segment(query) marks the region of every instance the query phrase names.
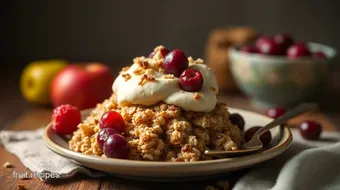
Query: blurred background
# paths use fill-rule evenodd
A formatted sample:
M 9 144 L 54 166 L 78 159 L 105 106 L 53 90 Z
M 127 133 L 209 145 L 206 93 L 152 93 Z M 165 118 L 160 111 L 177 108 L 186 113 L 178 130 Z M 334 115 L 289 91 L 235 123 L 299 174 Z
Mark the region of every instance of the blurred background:
M 278 0 L 274 2 L 269 0 L 259 1 L 234 1 L 230 0 L 218 1 L 177 0 L 160 2 L 156 0 L 140 1 L 124 1 L 120 0 L 104 1 L 55 1 L 31 0 L 29 1 L 7 1 L 2 3 L 1 10 L 2 29 L 1 42 L 2 49 L 1 56 L 4 61 L 11 62 L 17 61 L 20 67 L 32 60 L 48 58 L 63 58 L 75 61 L 102 61 L 117 67 L 130 63 L 133 58 L 138 55 L 147 55 L 156 45 L 163 44 L 168 47 L 182 49 L 189 55 L 196 57 L 203 57 L 205 44 L 209 33 L 214 27 L 239 26 L 250 26 L 262 33 L 269 34 L 280 32 L 290 32 L 299 40 L 320 42 L 340 49 L 340 28 L 338 21 L 340 14 L 337 0 L 324 2 L 303 0 L 296 1 L 288 0 Z M 15 65 L 3 64 L 10 67 Z
M 171 49 L 177 48 L 185 51 L 187 55 L 204 58 L 210 32 L 215 28 L 239 26 L 248 26 L 253 28 L 261 34 L 274 34 L 280 32 L 288 32 L 301 41 L 310 41 L 322 43 L 340 50 L 340 27 L 338 20 L 340 13 L 337 1 L 309 1 L 305 0 L 295 1 L 290 0 L 238 1 L 227 0 L 221 1 L 176 0 L 170 1 L 159 1 L 155 0 L 141 1 L 55 1 L 32 0 L 28 1 L 6 1 L 2 3 L 0 17 L 2 25 L 1 34 L 1 58 L 2 62 L 1 77 L 2 92 L 7 95 L 8 99 L 2 100 L 2 105 L 8 105 L 11 101 L 21 101 L 16 98 L 15 94 L 18 93 L 19 76 L 26 65 L 30 62 L 36 60 L 55 58 L 61 58 L 78 62 L 98 61 L 108 64 L 116 74 L 122 66 L 132 63 L 132 59 L 137 56 L 148 55 L 154 47 L 160 44 L 164 45 Z M 333 88 L 338 88 L 336 82 Z M 337 81 L 340 79 L 334 79 L 335 75 L 332 80 Z

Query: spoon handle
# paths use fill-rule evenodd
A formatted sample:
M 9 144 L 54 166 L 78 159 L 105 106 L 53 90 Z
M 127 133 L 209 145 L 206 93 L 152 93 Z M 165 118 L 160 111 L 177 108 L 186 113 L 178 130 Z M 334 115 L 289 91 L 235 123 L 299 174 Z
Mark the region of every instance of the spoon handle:
M 254 135 L 260 135 L 272 128 L 279 125 L 296 116 L 318 108 L 318 105 L 314 103 L 303 103 L 301 104 L 285 113 L 285 114 L 274 120 L 262 128 L 257 131 Z

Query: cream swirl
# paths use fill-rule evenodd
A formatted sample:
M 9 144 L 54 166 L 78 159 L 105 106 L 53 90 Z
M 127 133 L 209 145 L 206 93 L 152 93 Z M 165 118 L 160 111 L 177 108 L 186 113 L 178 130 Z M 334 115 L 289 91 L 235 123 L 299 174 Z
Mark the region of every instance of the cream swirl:
M 123 70 L 115 80 L 112 87 L 117 99 L 118 104 L 121 106 L 132 104 L 139 104 L 149 106 L 157 103 L 161 101 L 177 106 L 187 111 L 204 112 L 209 112 L 213 110 L 217 102 L 216 96 L 218 92 L 218 87 L 215 76 L 208 66 L 205 65 L 201 59 L 194 60 L 189 57 L 189 68 L 199 70 L 203 77 L 203 88 L 198 92 L 188 92 L 181 89 L 179 85 L 179 78 L 164 73 L 161 68 L 156 67 L 162 63 L 163 59 L 162 55 L 157 51 L 153 59 L 141 57 L 134 60 L 134 64 L 126 70 Z

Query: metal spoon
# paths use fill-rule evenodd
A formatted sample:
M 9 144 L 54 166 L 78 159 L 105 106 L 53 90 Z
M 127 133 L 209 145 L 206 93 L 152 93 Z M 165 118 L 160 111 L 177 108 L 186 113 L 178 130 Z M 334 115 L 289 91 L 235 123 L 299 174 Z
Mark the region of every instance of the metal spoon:
M 207 150 L 206 149 L 205 154 L 210 155 L 212 155 L 216 157 L 228 157 L 252 153 L 261 150 L 263 147 L 263 145 L 259 138 L 261 134 L 277 126 L 296 116 L 307 112 L 317 108 L 318 106 L 317 104 L 309 103 L 303 103 L 287 112 L 283 115 L 276 119 L 271 122 L 257 131 L 256 132 L 250 141 L 249 141 L 243 145 L 243 149 L 239 150 L 232 150 L 234 151 L 228 150 Z

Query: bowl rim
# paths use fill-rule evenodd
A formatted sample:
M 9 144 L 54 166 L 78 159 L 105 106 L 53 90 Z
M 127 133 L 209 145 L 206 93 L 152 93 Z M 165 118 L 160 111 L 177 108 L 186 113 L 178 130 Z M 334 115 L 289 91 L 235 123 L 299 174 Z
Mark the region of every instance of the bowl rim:
M 228 48 L 228 52 L 232 58 L 233 57 L 236 56 L 241 57 L 244 59 L 260 61 L 262 61 L 266 60 L 264 63 L 266 62 L 282 64 L 289 64 L 304 63 L 313 64 L 323 62 L 321 63 L 328 62 L 333 59 L 337 56 L 337 52 L 336 49 L 328 45 L 323 44 L 314 42 L 307 42 L 308 46 L 311 47 L 318 47 L 327 50 L 329 53 L 331 55 L 326 58 L 328 59 L 312 59 L 309 57 L 302 57 L 298 59 L 290 59 L 283 55 L 267 55 L 255 53 L 248 53 L 242 52 L 236 49 L 240 46 L 232 46 Z

